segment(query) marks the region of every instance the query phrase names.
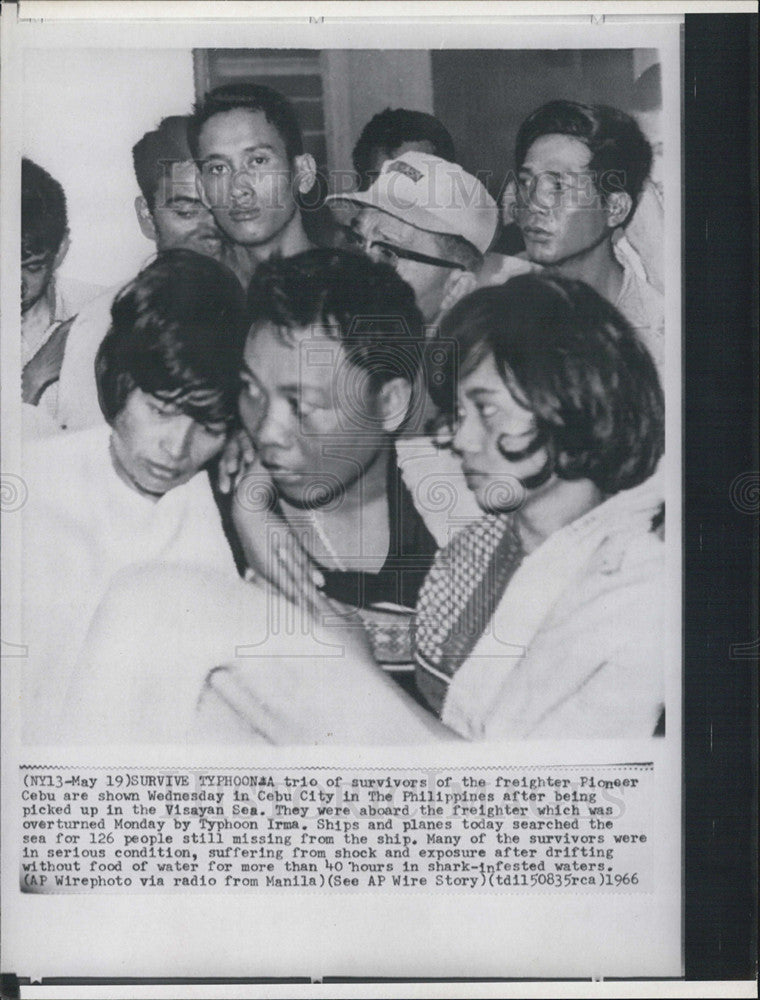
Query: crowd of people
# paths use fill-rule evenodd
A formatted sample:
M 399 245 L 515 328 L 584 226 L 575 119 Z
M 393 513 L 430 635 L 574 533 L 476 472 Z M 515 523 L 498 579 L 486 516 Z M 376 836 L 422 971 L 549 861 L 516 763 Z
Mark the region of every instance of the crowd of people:
M 517 133 L 514 177 L 498 201 L 458 161 L 453 137 L 432 114 L 388 108 L 368 122 L 354 148 L 357 189 L 327 198 L 329 225 L 314 226 L 307 215 L 318 172 L 290 102 L 267 86 L 236 82 L 201 97 L 192 114 L 165 118 L 133 146 L 138 224 L 157 252 L 118 289 L 71 289 L 58 272 L 69 242 L 66 200 L 60 184 L 28 158 L 22 161 L 22 392 L 25 436 L 24 625 L 29 657 L 24 696 L 26 738 L 38 742 L 220 741 L 401 743 L 459 739 L 646 737 L 664 732 L 664 498 L 663 299 L 653 226 L 663 225 L 651 143 L 634 117 L 615 108 L 556 99 L 530 113 Z

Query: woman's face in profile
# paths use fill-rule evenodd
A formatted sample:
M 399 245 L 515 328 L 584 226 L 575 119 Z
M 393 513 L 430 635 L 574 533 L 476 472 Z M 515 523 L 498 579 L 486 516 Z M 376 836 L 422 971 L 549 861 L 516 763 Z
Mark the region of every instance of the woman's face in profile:
M 468 486 L 473 492 L 480 507 L 485 511 L 495 512 L 516 509 L 526 500 L 527 492 L 522 482 L 541 473 L 547 462 L 546 447 L 533 448 L 538 432 L 534 414 L 515 399 L 497 369 L 493 356 L 489 352 L 476 367 L 461 378 L 457 392 L 457 413 L 452 448 L 459 455 Z

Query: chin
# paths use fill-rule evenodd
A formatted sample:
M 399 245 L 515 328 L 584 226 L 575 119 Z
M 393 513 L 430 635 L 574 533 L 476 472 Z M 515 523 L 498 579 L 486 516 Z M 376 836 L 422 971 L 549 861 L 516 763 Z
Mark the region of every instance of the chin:
M 477 504 L 484 513 L 493 514 L 507 513 L 519 509 L 525 501 L 526 492 L 519 480 L 513 477 L 508 477 L 503 479 L 491 480 L 473 491 Z

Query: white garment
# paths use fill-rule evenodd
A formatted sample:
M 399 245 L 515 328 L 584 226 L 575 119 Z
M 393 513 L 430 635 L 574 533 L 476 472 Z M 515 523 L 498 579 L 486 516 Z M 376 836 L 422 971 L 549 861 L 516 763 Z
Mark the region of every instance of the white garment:
M 89 302 L 103 292 L 101 287 L 84 283 L 56 275 L 52 280 L 45 297 L 22 317 L 21 329 L 22 367 L 30 361 L 47 341 L 57 325 L 75 315 Z M 48 416 L 57 419 L 58 384 L 54 383 L 45 390 L 37 406 Z
M 111 324 L 111 306 L 120 287 L 107 290 L 80 310 L 69 332 L 63 359 L 58 386 L 57 420 L 62 429 L 77 430 L 104 424 L 105 420 L 99 405 L 94 370 L 94 365 L 97 351 Z
M 650 527 L 663 499 L 659 475 L 640 486 L 618 494 L 554 534 L 525 558 L 515 573 L 485 633 L 450 682 L 441 720 L 469 739 L 628 737 L 652 736 L 663 704 L 664 610 L 664 545 Z
M 55 733 L 58 713 L 73 667 L 96 608 L 114 575 L 125 568 L 146 564 L 199 567 L 221 571 L 233 579 L 238 578 L 205 471 L 155 501 L 131 489 L 114 471 L 109 451 L 110 428 L 106 425 L 69 435 L 61 435 L 32 443 L 25 453 L 24 472 L 29 498 L 23 510 L 24 546 L 24 641 L 30 650 L 27 692 L 27 733 L 43 743 Z
M 513 277 L 522 274 L 541 271 L 541 266 L 530 261 L 522 256 L 514 256 L 495 253 L 487 253 L 484 257 L 482 266 L 477 273 L 477 288 L 488 287 L 502 284 Z
M 474 495 L 468 487 L 458 458 L 448 449 L 437 448 L 430 437 L 424 436 L 401 437 L 396 440 L 396 450 L 399 469 L 403 480 L 412 497 L 414 505 L 439 547 L 445 546 L 456 533 L 466 525 L 482 516 Z
M 648 282 L 645 270 L 640 257 L 627 238 L 624 236 L 612 245 L 614 254 L 624 270 L 622 287 L 614 304 L 637 331 L 639 335 L 649 350 L 661 375 L 664 363 L 664 296 L 652 285 Z
M 664 290 L 663 251 L 664 241 L 664 203 L 661 185 L 649 179 L 645 183 L 635 213 L 621 233 L 635 250 L 641 260 L 649 283 L 661 294 Z

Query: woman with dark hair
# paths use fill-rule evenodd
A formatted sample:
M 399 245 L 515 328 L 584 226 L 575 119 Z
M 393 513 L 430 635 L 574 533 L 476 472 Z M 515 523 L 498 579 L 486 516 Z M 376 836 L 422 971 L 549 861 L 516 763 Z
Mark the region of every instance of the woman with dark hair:
M 456 414 L 451 414 L 451 443 L 485 518 L 460 532 L 438 556 L 417 602 L 417 685 L 427 703 L 449 727 L 470 738 L 517 736 L 615 736 L 652 734 L 662 708 L 661 631 L 663 546 L 653 526 L 661 517 L 662 497 L 654 474 L 664 446 L 662 392 L 651 356 L 619 312 L 585 284 L 558 277 L 526 275 L 497 288 L 480 290 L 453 308 L 441 331 L 459 346 Z M 439 390 L 442 404 L 453 395 Z
M 204 739 L 265 739 L 272 743 L 323 742 L 406 743 L 459 736 L 471 739 L 642 737 L 654 735 L 662 710 L 665 606 L 661 487 L 656 471 L 663 449 L 663 398 L 653 360 L 621 313 L 587 285 L 557 276 L 523 275 L 497 288 L 481 289 L 460 302 L 447 318 L 441 334 L 457 344 L 459 361 L 453 385 L 436 387 L 442 404 L 455 392 L 456 406 L 441 437 L 455 452 L 484 516 L 458 532 L 436 556 L 417 601 L 415 648 L 417 701 L 378 670 L 360 627 L 324 628 L 337 612 L 321 591 L 313 562 L 286 525 L 273 542 L 291 593 L 297 593 L 305 627 L 277 632 L 272 591 L 244 584 L 223 591 L 214 577 L 179 580 L 184 596 L 193 591 L 194 608 L 216 607 L 216 622 L 202 624 L 181 649 L 163 643 L 185 668 L 162 672 L 181 681 L 181 693 L 131 650 L 132 639 L 126 634 L 111 670 L 120 676 L 137 671 L 143 714 L 139 739 L 159 730 L 179 738 L 202 732 Z M 140 578 L 112 598 L 89 655 L 93 664 L 102 663 L 124 609 L 151 602 L 146 584 L 165 593 L 167 580 Z M 248 655 L 219 656 L 234 640 L 237 649 L 247 642 Z M 192 715 L 200 684 L 208 674 L 198 714 Z M 152 618 L 166 620 L 164 605 Z
M 234 275 L 216 261 L 187 250 L 171 250 L 160 255 L 117 295 L 112 308 L 111 328 L 102 343 L 96 359 L 96 380 L 106 425 L 36 442 L 25 454 L 24 473 L 29 491 L 24 517 L 27 592 L 25 598 L 30 657 L 27 691 L 27 734 L 45 741 L 53 737 L 68 677 L 98 603 L 114 575 L 125 568 L 146 563 L 205 567 L 235 576 L 235 568 L 204 468 L 221 451 L 236 414 L 239 366 L 246 326 L 243 293 Z

